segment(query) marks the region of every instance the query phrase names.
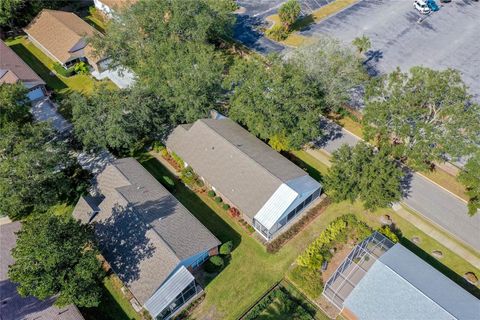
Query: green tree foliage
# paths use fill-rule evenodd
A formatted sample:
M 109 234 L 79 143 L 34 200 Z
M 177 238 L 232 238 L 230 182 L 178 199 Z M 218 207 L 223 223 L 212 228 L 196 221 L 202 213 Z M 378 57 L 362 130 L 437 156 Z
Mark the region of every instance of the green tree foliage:
M 467 195 L 469 196 L 468 213 L 473 216 L 473 215 L 477 214 L 480 207 L 480 151 L 471 157 L 465 166 L 464 170 L 459 174 L 459 181 L 465 186 Z
M 8 274 L 11 280 L 19 284 L 17 290 L 23 296 L 34 296 L 41 300 L 59 294 L 55 304 L 62 306 L 72 303 L 80 307 L 93 307 L 99 305 L 101 297 L 101 281 L 104 275 L 100 262 L 97 258 L 97 252 L 94 247 L 90 230 L 71 218 L 64 218 L 47 214 L 33 216 L 25 221 L 18 235 L 16 246 L 12 253 L 16 263 L 10 266 Z
M 231 241 L 227 241 L 221 245 L 219 249 L 219 253 L 222 255 L 230 255 L 233 248 L 233 242 Z
M 336 201 L 350 200 L 352 202 L 358 199 L 362 200 L 365 208 L 371 210 L 383 207 L 387 207 L 401 198 L 401 182 L 403 175 L 402 170 L 388 156 L 386 152 L 382 151 L 375 153 L 373 149 L 364 143 L 361 143 L 353 148 L 345 145 L 338 149 L 333 155 L 332 162 L 332 166 L 325 180 L 325 187 L 329 195 Z
M 72 187 L 67 172 L 71 172 L 74 163 L 64 143 L 54 138 L 54 133 L 50 125 L 46 123 L 18 125 L 11 123 L 0 129 L 0 213 L 14 219 L 18 219 L 28 214 L 33 210 L 43 210 L 65 198 L 71 193 Z
M 112 66 L 124 66 L 134 71 L 138 77 L 139 85 L 155 94 L 163 100 L 165 109 L 174 123 L 190 122 L 207 115 L 217 100 L 220 93 L 222 74 L 224 70 L 224 62 L 219 53 L 214 50 L 213 42 L 230 35 L 234 17 L 226 1 L 217 2 L 202 0 L 161 0 L 157 1 L 140 1 L 123 12 L 120 19 L 113 19 L 107 27 L 106 36 L 91 39 L 98 54 L 112 58 Z
M 72 110 L 72 119 L 75 134 L 87 149 L 104 148 L 110 148 L 122 153 L 134 150 L 141 139 L 159 139 L 163 137 L 167 129 L 167 117 L 161 101 L 155 95 L 136 86 L 132 89 L 120 90 L 110 90 L 105 87 L 98 87 L 89 97 L 78 93 L 72 93 L 65 103 L 69 105 Z
M 237 60 L 225 80 L 225 88 L 231 91 L 228 113 L 231 118 L 247 126 L 252 133 L 266 140 L 274 139 L 272 143 L 277 149 L 297 149 L 321 134 L 318 123 L 324 108 L 320 90 L 308 80 L 303 71 L 293 64 L 283 61 L 278 57 L 269 57 L 267 65 L 257 59 L 243 60 Z
M 299 16 L 301 12 L 301 8 L 300 3 L 296 0 L 288 0 L 279 8 L 278 13 L 281 21 L 286 29 L 288 30 L 291 26 L 297 19 Z
M 29 111 L 30 103 L 28 100 L 26 95 L 27 91 L 25 87 L 21 84 L 2 84 L 0 87 L 0 128 L 2 128 L 8 124 L 8 123 L 15 122 L 21 125 L 31 121 L 31 115 Z
M 369 38 L 367 36 L 363 35 L 360 37 L 356 37 L 352 42 L 352 43 L 357 49 L 360 55 L 361 54 L 367 52 L 371 47 L 371 42 Z
M 318 87 L 323 94 L 326 107 L 330 110 L 335 112 L 348 103 L 350 96 L 349 92 L 354 88 L 362 84 L 367 78 L 361 59 L 358 56 L 353 50 L 335 39 L 327 37 L 321 37 L 314 43 L 295 50 L 289 59 L 293 63 L 303 69 L 312 85 Z
M 364 135 L 367 140 L 375 139 L 381 148 L 388 147 L 394 157 L 406 161 L 408 165 L 417 170 L 428 169 L 432 161 L 442 161 L 445 154 L 455 157 L 470 154 L 473 148 L 480 143 L 480 108 L 478 104 L 469 103 L 470 97 L 458 71 L 450 69 L 442 71 L 437 71 L 422 67 L 414 67 L 407 73 L 403 73 L 399 70 L 378 78 L 367 87 L 366 94 L 366 106 L 363 119 L 365 126 Z
M 0 0 L 0 27 L 10 29 L 23 27 L 27 24 L 43 9 L 57 9 L 68 4 L 69 0 Z

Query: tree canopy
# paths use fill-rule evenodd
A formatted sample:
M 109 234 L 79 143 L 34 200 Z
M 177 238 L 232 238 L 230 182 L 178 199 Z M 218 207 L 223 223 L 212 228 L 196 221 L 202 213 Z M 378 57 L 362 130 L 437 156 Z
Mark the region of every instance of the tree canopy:
M 294 22 L 296 21 L 299 16 L 301 12 L 301 8 L 300 3 L 296 0 L 289 0 L 284 3 L 281 6 L 278 11 L 279 16 L 281 21 L 286 29 L 289 29 Z
M 405 160 L 409 166 L 417 170 L 428 169 L 432 161 L 443 161 L 445 154 L 455 157 L 470 154 L 479 142 L 480 122 L 480 106 L 470 102 L 470 97 L 458 71 L 450 69 L 442 71 L 437 71 L 422 67 L 413 67 L 408 74 L 397 70 L 387 75 L 377 78 L 366 89 L 366 105 L 363 119 L 365 126 L 364 134 L 367 140 L 376 140 L 380 148 L 388 147 L 394 157 Z
M 371 47 L 371 42 L 369 38 L 365 35 L 360 36 L 362 37 L 356 37 L 352 42 L 352 43 L 357 49 L 360 54 L 367 52 Z
M 163 102 L 153 94 L 136 86 L 132 89 L 120 90 L 110 90 L 104 87 L 99 87 L 89 96 L 73 93 L 65 102 L 72 108 L 72 121 L 74 125 L 74 132 L 86 149 L 110 148 L 123 153 L 134 150 L 143 139 L 159 139 L 163 137 L 168 127 L 166 111 L 163 107 Z
M 332 162 L 332 166 L 325 180 L 325 188 L 327 193 L 336 201 L 341 201 L 348 200 L 353 202 L 359 198 L 363 203 L 365 208 L 371 210 L 378 208 L 387 207 L 400 199 L 402 194 L 401 187 L 401 182 L 403 175 L 402 170 L 388 156 L 384 151 L 376 153 L 373 148 L 362 142 L 354 147 L 344 145 L 333 153 Z
M 27 91 L 25 87 L 21 84 L 2 84 L 0 87 L 0 128 L 5 127 L 8 123 L 15 122 L 21 125 L 27 122 L 31 121 L 31 115 L 29 111 L 30 102 L 28 100 L 26 96 Z
M 350 99 L 350 91 L 364 82 L 368 78 L 362 65 L 362 61 L 352 49 L 342 44 L 337 40 L 329 37 L 321 37 L 314 43 L 303 47 L 293 52 L 289 59 L 293 63 L 299 66 L 306 74 L 309 81 L 315 86 L 319 88 L 323 95 L 326 107 L 332 111 L 337 111 L 347 103 Z
M 58 9 L 72 0 L 37 0 L 33 1 L 29 0 L 2 0 L 0 3 L 0 27 L 11 29 L 23 27 L 27 24 L 44 8 L 51 9 Z
M 167 112 L 175 123 L 188 122 L 206 116 L 218 98 L 221 87 L 221 81 L 224 69 L 224 62 L 219 52 L 215 51 L 213 43 L 219 39 L 230 35 L 234 19 L 229 1 L 225 0 L 217 2 L 212 0 L 161 0 L 157 1 L 140 1 L 122 12 L 120 19 L 112 19 L 106 30 L 106 35 L 91 39 L 98 54 L 110 57 L 113 66 L 126 67 L 134 71 L 138 78 L 140 85 L 162 99 Z
M 480 207 L 480 151 L 477 151 L 468 161 L 464 168 L 459 175 L 459 181 L 463 183 L 466 189 L 466 192 L 469 197 L 468 209 L 468 213 L 473 216 L 473 215 L 477 214 Z
M 15 262 L 9 268 L 8 273 L 10 280 L 19 284 L 17 290 L 23 296 L 33 296 L 42 300 L 58 294 L 56 305 L 63 306 L 72 303 L 80 307 L 97 307 L 101 299 L 101 282 L 104 275 L 100 262 L 97 258 L 98 253 L 95 248 L 90 228 L 70 218 L 64 218 L 49 214 L 33 215 L 23 223 L 22 228 L 18 234 L 16 245 L 12 252 Z
M 245 125 L 254 134 L 265 140 L 271 140 L 271 144 L 278 150 L 285 150 L 301 148 L 304 144 L 320 136 L 319 120 L 324 108 L 321 91 L 307 79 L 303 71 L 293 64 L 283 61 L 278 57 L 270 57 L 267 64 L 256 59 L 244 60 L 237 60 L 225 80 L 225 88 L 231 91 L 230 102 L 228 109 L 228 113 L 231 118 Z

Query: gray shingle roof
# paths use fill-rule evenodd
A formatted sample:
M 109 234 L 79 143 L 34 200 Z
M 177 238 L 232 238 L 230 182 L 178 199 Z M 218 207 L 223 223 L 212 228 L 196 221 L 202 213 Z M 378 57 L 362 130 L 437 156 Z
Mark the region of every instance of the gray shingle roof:
M 0 225 L 0 320 L 17 320 L 21 319 L 30 320 L 82 320 L 84 319 L 77 308 L 73 304 L 62 308 L 58 308 L 52 304 L 55 302 L 55 296 L 42 301 L 30 296 L 23 299 L 16 291 L 16 285 L 8 279 L 8 266 L 14 262 L 11 251 L 15 246 L 16 240 L 16 232 L 20 230 L 21 226 L 20 222 L 15 222 L 7 224 Z
M 103 254 L 112 267 L 140 302 L 144 304 L 159 287 L 181 261 L 194 255 L 218 246 L 220 242 L 191 213 L 133 158 L 127 158 L 114 161 L 97 178 L 97 188 L 104 199 L 99 205 L 100 212 L 94 217 L 95 229 Z M 80 209 L 76 212 L 75 217 L 80 218 L 82 214 Z
M 421 259 L 400 244 L 396 244 L 384 254 L 375 262 L 364 277 L 345 300 L 344 306 L 351 310 L 361 319 L 382 319 L 401 320 L 408 319 L 412 320 L 419 319 L 457 319 L 474 320 L 480 318 L 480 301 Z
M 199 175 L 203 177 L 244 213 L 253 218 L 256 214 L 274 193 L 282 183 L 307 175 L 304 171 L 265 144 L 239 125 L 227 118 L 219 119 L 203 119 L 196 121 L 191 127 L 178 126 L 169 137 L 166 145 L 177 154 L 193 168 Z

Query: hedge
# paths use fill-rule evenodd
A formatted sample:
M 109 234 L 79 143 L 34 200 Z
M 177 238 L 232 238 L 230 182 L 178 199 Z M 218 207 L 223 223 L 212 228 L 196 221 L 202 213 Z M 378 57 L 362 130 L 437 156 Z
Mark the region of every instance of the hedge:
M 231 241 L 229 241 L 224 243 L 220 246 L 219 253 L 222 255 L 230 255 L 231 252 L 233 248 L 233 242 Z

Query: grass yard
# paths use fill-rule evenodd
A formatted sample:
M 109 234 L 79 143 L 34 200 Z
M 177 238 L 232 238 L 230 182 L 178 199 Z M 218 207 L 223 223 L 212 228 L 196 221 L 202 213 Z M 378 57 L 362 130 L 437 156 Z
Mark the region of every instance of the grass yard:
M 437 249 L 444 253 L 444 258 L 434 266 L 446 273 L 450 272 L 450 277 L 461 274 L 467 270 L 480 274 L 480 272 L 470 265 L 404 220 L 397 216 L 393 210 L 389 209 L 379 210 L 374 213 L 365 213 L 360 203 L 351 204 L 347 202 L 331 205 L 316 219 L 294 238 L 289 241 L 277 254 L 268 254 L 263 246 L 255 239 L 250 236 L 235 222 L 208 196 L 199 195 L 193 192 L 177 181 L 173 193 L 178 200 L 186 207 L 211 231 L 223 242 L 231 240 L 235 243 L 231 261 L 220 274 L 209 282 L 205 288 L 206 296 L 204 300 L 193 313 L 193 318 L 236 319 L 264 293 L 273 285 L 282 279 L 290 268 L 298 255 L 318 236 L 333 219 L 347 213 L 353 213 L 374 227 L 380 226 L 379 217 L 384 214 L 389 214 L 402 230 L 406 239 L 410 239 L 413 235 L 417 235 L 423 239 L 418 248 L 408 247 L 413 251 L 420 255 L 422 250 L 428 253 Z M 163 184 L 168 184 L 166 177 L 176 180 L 171 172 L 150 154 L 144 153 L 137 157 L 144 167 Z M 309 170 L 317 169 L 324 173 L 327 167 L 307 153 L 302 151 L 294 154 L 309 166 Z M 321 177 L 321 173 L 317 173 L 317 177 Z
M 5 41 L 10 48 L 11 48 L 46 82 L 48 87 L 56 93 L 60 95 L 64 95 L 70 92 L 75 91 L 87 94 L 91 93 L 97 84 L 106 83 L 109 88 L 117 89 L 116 85 L 108 79 L 99 81 L 88 75 L 75 75 L 68 77 L 64 77 L 60 75 L 52 73 L 54 61 L 47 56 L 24 37 L 19 37 Z M 59 110 L 63 116 L 70 120 L 71 117 L 70 110 L 63 110 L 61 107 Z
M 458 181 L 457 177 L 450 174 L 440 168 L 438 168 L 431 171 L 422 172 L 420 173 L 430 180 L 438 184 L 456 195 L 466 201 L 470 200 L 466 193 L 465 187 Z

